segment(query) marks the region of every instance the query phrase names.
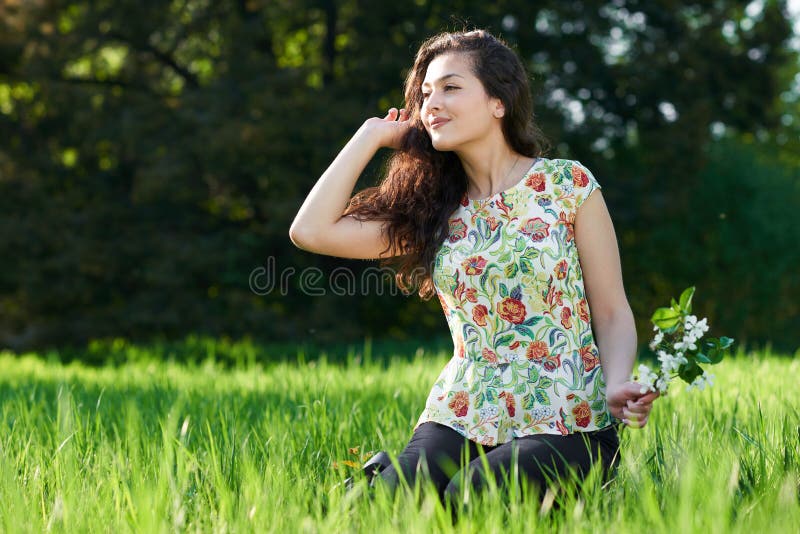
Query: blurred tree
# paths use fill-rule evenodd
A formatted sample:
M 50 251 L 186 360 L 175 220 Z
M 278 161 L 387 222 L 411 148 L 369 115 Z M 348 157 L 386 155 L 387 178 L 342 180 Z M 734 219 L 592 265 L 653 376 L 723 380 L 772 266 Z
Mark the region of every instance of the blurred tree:
M 787 105 L 780 97 L 798 60 L 785 43 L 791 32 L 783 2 L 764 2 L 760 10 L 745 2 L 631 1 L 527 1 L 371 2 L 360 0 L 177 0 L 166 2 L 37 0 L 1 4 L 0 23 L 0 251 L 6 263 L 0 277 L 0 344 L 19 349 L 117 335 L 139 338 L 201 332 L 272 339 L 332 341 L 372 335 L 447 334 L 438 303 L 383 294 L 313 296 L 298 288 L 300 271 L 310 266 L 327 274 L 340 265 L 359 273 L 368 263 L 309 255 L 296 249 L 288 239 L 288 226 L 311 186 L 362 120 L 401 103 L 403 80 L 418 45 L 433 32 L 470 25 L 487 28 L 515 45 L 534 76 L 538 121 L 558 147 L 554 156 L 581 159 L 600 180 L 618 226 L 629 289 L 640 316 L 678 289 L 680 267 L 652 268 L 660 252 L 649 246 L 653 227 L 686 217 L 695 206 L 692 195 L 708 162 L 713 129 L 726 128 L 727 136 L 784 129 Z M 288 293 L 276 290 L 260 296 L 249 288 L 250 274 L 272 256 L 279 275 L 294 267 Z M 792 339 L 786 323 L 767 333 L 747 325 L 752 338 Z M 383 154 L 370 165 L 358 187 L 373 183 L 380 175 Z M 701 290 L 708 278 L 692 278 Z M 756 290 L 741 298 L 762 299 Z

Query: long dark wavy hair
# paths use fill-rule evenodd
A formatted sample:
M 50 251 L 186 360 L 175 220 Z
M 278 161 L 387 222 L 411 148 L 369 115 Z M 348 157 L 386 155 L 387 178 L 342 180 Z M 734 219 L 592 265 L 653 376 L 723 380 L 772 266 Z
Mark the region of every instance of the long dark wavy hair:
M 360 220 L 385 220 L 384 229 L 390 243 L 402 244 L 403 255 L 382 259 L 383 264 L 398 263 L 395 283 L 406 295 L 410 294 L 412 285 L 420 284 L 419 296 L 428 301 L 435 293 L 432 276 L 436 252 L 449 233 L 448 219 L 466 193 L 468 180 L 459 158 L 452 151 L 436 151 L 423 125 L 420 113 L 422 102 L 421 86 L 431 60 L 444 53 L 461 52 L 469 54 L 472 71 L 481 82 L 487 94 L 502 101 L 506 108 L 501 127 L 506 141 L 513 150 L 528 157 L 540 157 L 549 149 L 550 144 L 534 122 L 533 106 L 527 74 L 518 56 L 507 44 L 487 31 L 479 29 L 470 31 L 444 32 L 427 39 L 420 47 L 404 84 L 405 105 L 411 123 L 399 149 L 388 159 L 386 176 L 379 185 L 367 188 L 354 195 L 344 213 Z

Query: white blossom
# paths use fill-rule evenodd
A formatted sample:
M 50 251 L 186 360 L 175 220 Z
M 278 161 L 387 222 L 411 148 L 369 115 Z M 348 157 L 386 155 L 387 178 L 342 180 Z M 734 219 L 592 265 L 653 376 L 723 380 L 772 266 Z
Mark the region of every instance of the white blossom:
M 650 344 L 649 347 L 650 345 L 651 350 L 655 350 L 655 349 L 663 340 L 663 332 L 657 329 L 657 326 L 656 328 L 657 332 Z
M 708 374 L 705 370 L 702 375 L 697 376 L 692 383 L 687 386 L 687 392 L 693 389 L 704 390 L 706 386 L 712 386 L 713 384 L 714 374 Z
M 683 357 L 683 353 L 679 352 L 674 355 L 668 353 L 662 350 L 658 351 L 658 358 L 661 363 L 661 369 L 663 374 L 668 375 L 677 372 L 679 369 L 681 364 L 687 363 L 687 359 Z
M 639 375 L 639 379 L 637 381 L 641 386 L 640 393 L 643 394 L 649 391 L 654 391 L 654 384 L 658 378 L 658 375 L 654 372 L 645 364 L 640 364 L 638 368 Z
M 709 327 L 708 327 L 706 318 L 704 318 L 695 324 L 690 330 L 691 335 L 696 339 L 698 339 L 702 337 L 704 333 L 708 331 Z
M 660 377 L 656 380 L 655 387 L 658 391 L 663 393 L 668 389 L 670 380 L 667 375 L 665 375 Z

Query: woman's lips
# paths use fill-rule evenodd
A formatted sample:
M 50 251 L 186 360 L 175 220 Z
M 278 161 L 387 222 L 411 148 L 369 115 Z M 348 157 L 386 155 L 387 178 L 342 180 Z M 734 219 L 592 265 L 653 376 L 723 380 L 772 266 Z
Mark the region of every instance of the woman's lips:
M 448 120 L 439 121 L 431 125 L 431 129 L 437 129 L 442 126 L 448 123 L 449 122 L 449 118 Z

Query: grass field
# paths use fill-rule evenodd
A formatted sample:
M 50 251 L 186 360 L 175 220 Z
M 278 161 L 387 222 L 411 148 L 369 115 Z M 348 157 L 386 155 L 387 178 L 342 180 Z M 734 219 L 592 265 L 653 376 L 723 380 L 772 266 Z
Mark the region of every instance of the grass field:
M 730 532 L 797 531 L 800 521 L 800 414 L 800 359 L 785 355 L 739 353 L 715 367 L 715 387 L 701 392 L 687 392 L 676 383 L 668 396 L 658 400 L 646 429 L 622 431 L 622 462 L 617 478 L 605 488 L 592 478 L 578 492 L 567 489 L 553 494 L 555 507 L 499 491 L 473 498 L 455 528 L 428 487 L 417 497 L 400 492 L 392 502 L 380 492 L 374 500 L 361 498 L 358 491 L 346 495 L 337 484 L 355 471 L 345 461 L 361 462 L 362 455 L 383 449 L 396 456 L 406 444 L 433 381 L 449 356 L 444 352 L 430 353 L 421 349 L 376 362 L 353 354 L 337 365 L 312 353 L 268 366 L 245 362 L 231 368 L 209 360 L 190 365 L 149 360 L 149 350 L 127 347 L 135 361 L 102 367 L 63 364 L 41 355 L 0 355 L 0 532 L 18 532 L 411 532 L 454 531 L 465 532 L 551 531 L 568 532 Z

